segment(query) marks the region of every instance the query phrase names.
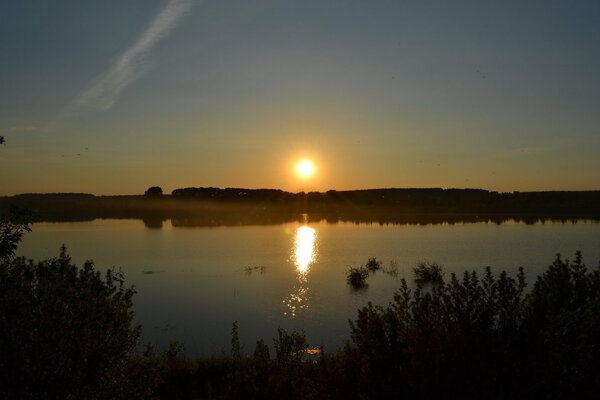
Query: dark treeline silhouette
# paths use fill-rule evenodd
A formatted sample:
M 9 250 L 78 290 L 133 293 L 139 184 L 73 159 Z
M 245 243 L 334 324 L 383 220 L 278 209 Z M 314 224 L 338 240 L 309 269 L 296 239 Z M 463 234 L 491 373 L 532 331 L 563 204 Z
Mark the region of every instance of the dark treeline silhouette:
M 144 195 L 112 196 L 97 196 L 81 193 L 31 194 L 0 197 L 0 214 L 13 206 L 30 209 L 36 213 L 40 221 L 84 221 L 99 218 L 130 218 L 143 219 L 148 227 L 159 228 L 166 219 L 171 219 L 174 226 L 197 226 L 273 224 L 295 221 L 303 214 L 309 214 L 309 221 L 315 221 L 394 224 L 423 224 L 473 222 L 486 222 L 501 223 L 512 219 L 529 223 L 548 220 L 567 221 L 579 219 L 600 219 L 600 191 L 573 191 L 497 193 L 479 189 L 371 189 L 367 190 L 294 193 L 271 189 L 213 188 L 187 188 L 174 190 L 171 195 L 161 195 L 162 189 L 156 186 L 148 189 Z
M 202 200 L 206 201 L 244 203 L 251 202 L 269 204 L 291 204 L 305 206 L 307 211 L 332 211 L 341 207 L 376 207 L 392 209 L 401 213 L 421 212 L 432 213 L 481 213 L 485 214 L 508 213 L 572 213 L 596 215 L 600 212 L 600 191 L 561 191 L 501 193 L 478 189 L 443 189 L 439 188 L 417 189 L 377 189 L 342 191 L 331 190 L 324 192 L 292 193 L 274 189 L 208 188 L 185 188 L 172 191 L 173 198 Z

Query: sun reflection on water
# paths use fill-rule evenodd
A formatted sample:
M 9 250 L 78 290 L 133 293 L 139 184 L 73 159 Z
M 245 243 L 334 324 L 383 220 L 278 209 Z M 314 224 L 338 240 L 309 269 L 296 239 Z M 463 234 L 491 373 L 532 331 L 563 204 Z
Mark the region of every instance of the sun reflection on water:
M 294 245 L 291 257 L 296 268 L 297 276 L 297 282 L 293 291 L 283 302 L 288 309 L 283 314 L 295 317 L 301 311 L 309 308 L 309 295 L 308 280 L 307 276 L 310 271 L 310 266 L 314 263 L 316 254 L 316 230 L 307 226 L 302 226 L 297 229 L 295 236 Z
M 315 254 L 315 242 L 316 230 L 307 226 L 302 226 L 297 229 L 295 240 L 295 245 L 293 257 L 297 270 L 299 274 L 307 274 L 309 270 L 310 264 L 314 262 Z

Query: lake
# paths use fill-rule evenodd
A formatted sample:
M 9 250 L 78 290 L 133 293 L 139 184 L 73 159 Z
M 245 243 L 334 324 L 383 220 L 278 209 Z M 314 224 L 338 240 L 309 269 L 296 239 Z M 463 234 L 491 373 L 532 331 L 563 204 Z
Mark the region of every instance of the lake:
M 413 225 L 395 225 L 313 222 L 294 222 L 275 225 L 174 228 L 168 220 L 160 229 L 148 229 L 141 220 L 98 219 L 90 222 L 37 223 L 24 239 L 17 253 L 36 259 L 56 256 L 63 243 L 78 265 L 91 258 L 99 270 L 117 266 L 124 272 L 127 283 L 135 285 L 134 309 L 137 322 L 143 325 L 143 338 L 163 347 L 173 340 L 182 341 L 191 356 L 217 354 L 230 349 L 232 323 L 237 320 L 244 351 L 251 354 L 256 340 L 264 338 L 269 344 L 279 328 L 303 330 L 312 346 L 323 346 L 331 352 L 349 338 L 348 320 L 356 318 L 357 309 L 369 303 L 387 305 L 404 276 L 412 286 L 412 268 L 421 260 L 443 264 L 446 274 L 472 269 L 482 272 L 487 265 L 494 271 L 506 270 L 513 275 L 523 265 L 529 283 L 553 261 L 557 252 L 572 260 L 576 250 L 581 250 L 587 266 L 597 266 L 600 259 L 600 224 L 596 222 L 557 223 L 551 222 L 528 224 L 511 221 L 502 224 L 471 223 Z M 351 289 L 346 283 L 345 272 L 348 268 L 364 264 L 370 257 L 378 257 L 387 273 L 380 271 L 369 278 L 367 288 L 360 290 Z

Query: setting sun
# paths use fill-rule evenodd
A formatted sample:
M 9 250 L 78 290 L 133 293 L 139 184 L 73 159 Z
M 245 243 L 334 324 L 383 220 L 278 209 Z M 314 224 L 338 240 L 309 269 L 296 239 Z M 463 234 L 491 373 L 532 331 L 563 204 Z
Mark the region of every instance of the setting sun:
M 305 160 L 303 160 L 296 164 L 295 169 L 296 173 L 300 176 L 305 178 L 311 176 L 314 172 L 314 166 L 312 162 Z

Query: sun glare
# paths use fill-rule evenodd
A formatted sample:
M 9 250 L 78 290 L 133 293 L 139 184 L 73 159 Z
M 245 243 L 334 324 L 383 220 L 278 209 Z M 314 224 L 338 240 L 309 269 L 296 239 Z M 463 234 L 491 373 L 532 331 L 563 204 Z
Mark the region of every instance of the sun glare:
M 305 178 L 311 176 L 314 172 L 314 166 L 312 162 L 305 160 L 301 160 L 295 167 L 296 173 L 301 177 Z
M 297 229 L 295 241 L 294 258 L 297 271 L 304 274 L 308 272 L 310 264 L 314 262 L 315 258 L 315 241 L 316 233 L 315 229 L 306 226 L 302 226 Z

